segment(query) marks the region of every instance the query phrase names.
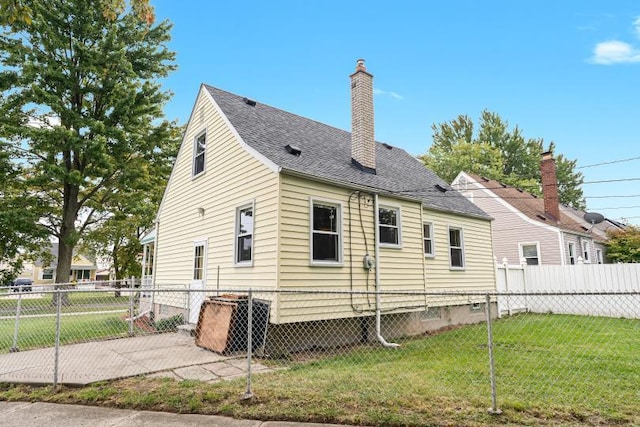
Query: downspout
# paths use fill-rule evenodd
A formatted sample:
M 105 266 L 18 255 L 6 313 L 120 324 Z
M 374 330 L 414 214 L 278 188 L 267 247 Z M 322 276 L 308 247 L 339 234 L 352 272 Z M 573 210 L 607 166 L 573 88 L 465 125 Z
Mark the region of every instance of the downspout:
M 376 320 L 376 336 L 378 340 L 384 347 L 391 348 L 397 348 L 401 346 L 396 343 L 388 343 L 381 334 L 381 310 L 380 287 L 380 280 L 379 257 L 380 253 L 379 246 L 379 228 L 378 205 L 378 196 L 377 192 L 374 196 L 374 253 L 375 275 L 375 304 L 376 308 L 375 312 Z

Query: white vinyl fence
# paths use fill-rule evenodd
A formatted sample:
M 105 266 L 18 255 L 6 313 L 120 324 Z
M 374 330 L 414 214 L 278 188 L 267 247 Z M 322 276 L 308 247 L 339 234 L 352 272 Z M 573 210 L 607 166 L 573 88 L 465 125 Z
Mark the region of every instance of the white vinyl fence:
M 640 294 L 640 264 L 591 264 L 529 266 L 525 264 L 517 265 L 509 265 L 504 262 L 496 266 L 497 291 L 502 294 L 498 299 L 499 314 L 511 314 L 525 311 L 537 313 L 552 313 L 602 316 L 640 319 L 640 307 L 629 303 L 628 294 Z M 549 293 L 569 295 L 571 300 L 552 298 Z M 547 295 L 534 295 L 538 293 Z M 514 294 L 527 294 L 526 296 Z

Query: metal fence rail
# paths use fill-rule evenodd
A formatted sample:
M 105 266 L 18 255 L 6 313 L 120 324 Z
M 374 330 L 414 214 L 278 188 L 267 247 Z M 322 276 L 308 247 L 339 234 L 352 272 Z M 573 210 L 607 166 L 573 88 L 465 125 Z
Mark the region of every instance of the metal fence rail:
M 640 320 L 622 317 L 631 308 L 640 306 L 640 292 L 501 293 L 491 292 L 388 292 L 378 293 L 338 291 L 282 291 L 233 289 L 194 291 L 183 285 L 151 290 L 140 287 L 139 281 L 129 280 L 125 283 L 79 287 L 65 286 L 21 292 L 0 292 L 0 381 L 54 384 L 124 377 L 131 375 L 160 375 L 208 381 L 233 378 L 246 380 L 245 398 L 270 385 L 269 371 L 284 375 L 299 375 L 301 371 L 314 378 L 314 387 L 356 387 L 358 393 L 385 394 L 391 388 L 400 386 L 408 399 L 434 395 L 455 396 L 474 401 L 484 401 L 492 413 L 500 413 L 501 405 L 586 405 L 594 411 L 610 411 L 638 400 L 637 385 L 640 381 Z M 198 324 L 188 325 L 192 301 L 206 301 L 201 305 Z M 502 307 L 527 308 L 498 311 L 498 300 Z M 321 314 L 314 313 L 320 302 L 325 308 Z M 381 306 L 367 304 L 380 298 Z M 344 312 L 345 300 L 352 312 Z

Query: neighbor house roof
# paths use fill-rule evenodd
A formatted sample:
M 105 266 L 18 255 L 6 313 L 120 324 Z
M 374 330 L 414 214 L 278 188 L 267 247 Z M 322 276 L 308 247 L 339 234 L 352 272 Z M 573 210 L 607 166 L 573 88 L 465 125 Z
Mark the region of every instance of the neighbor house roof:
M 491 219 L 486 213 L 469 201 L 427 168 L 417 159 L 402 149 L 378 142 L 376 144 L 376 174 L 366 173 L 351 163 L 351 136 L 349 132 L 260 103 L 246 102 L 246 98 L 209 86 L 203 85 L 245 143 L 275 164 L 284 172 L 302 175 L 351 187 L 364 187 L 374 191 L 419 200 L 427 208 L 482 218 Z M 288 144 L 300 150 L 300 155 L 291 154 L 286 148 Z
M 585 235 L 589 235 L 597 240 L 604 240 L 600 234 L 596 235 L 589 233 L 590 228 L 587 223 L 575 219 L 564 211 L 565 208 L 570 209 L 563 205 L 560 211 L 560 218 L 558 222 L 551 218 L 545 214 L 544 203 L 543 199 L 525 191 L 491 179 L 485 178 L 475 174 L 467 173 L 473 180 L 492 192 L 497 196 L 531 219 L 544 224 L 556 227 L 564 231 Z M 580 215 L 580 211 L 572 209 L 576 215 Z

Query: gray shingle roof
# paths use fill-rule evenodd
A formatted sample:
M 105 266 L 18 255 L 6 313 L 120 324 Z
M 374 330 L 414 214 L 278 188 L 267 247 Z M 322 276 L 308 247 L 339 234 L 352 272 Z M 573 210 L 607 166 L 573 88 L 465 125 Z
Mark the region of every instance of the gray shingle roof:
M 487 214 L 454 190 L 444 181 L 428 169 L 417 159 L 402 149 L 376 142 L 376 175 L 365 173 L 351 163 L 350 133 L 258 102 L 255 106 L 248 105 L 242 97 L 210 86 L 204 85 L 245 143 L 282 168 L 282 172 L 291 172 L 341 183 L 348 187 L 366 187 L 381 193 L 387 193 L 419 200 L 428 208 L 482 218 L 490 218 Z M 285 150 L 287 143 L 301 149 L 301 155 L 295 156 Z M 449 191 L 443 192 L 437 190 L 436 184 Z

